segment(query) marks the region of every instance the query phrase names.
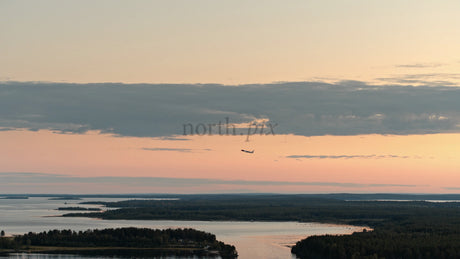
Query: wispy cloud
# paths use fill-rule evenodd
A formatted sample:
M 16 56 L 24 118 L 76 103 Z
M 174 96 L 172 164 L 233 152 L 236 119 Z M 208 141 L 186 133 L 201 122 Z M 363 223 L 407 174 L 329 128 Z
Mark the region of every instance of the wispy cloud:
M 142 148 L 143 150 L 152 151 L 165 151 L 182 152 L 186 152 L 203 151 L 210 151 L 213 149 L 197 149 L 179 148 L 162 148 L 156 147 L 158 148 Z
M 290 155 L 285 157 L 289 158 L 293 158 L 318 159 L 352 159 L 356 158 L 363 159 L 372 159 L 393 158 L 400 158 L 402 159 L 409 158 L 409 156 L 389 155 L 376 155 L 372 154 L 374 155 Z
M 163 137 L 157 138 L 161 140 L 172 141 L 187 141 L 191 140 L 187 138 L 183 138 L 176 136 L 167 136 Z
M 292 134 L 308 136 L 327 135 L 390 134 L 423 134 L 453 132 L 460 132 L 460 88 L 450 87 L 451 83 L 438 81 L 432 85 L 423 86 L 371 85 L 357 81 L 343 81 L 338 83 L 300 82 L 231 86 L 182 84 L 178 85 L 156 84 L 135 84 L 131 85 L 110 83 L 97 84 L 43 83 L 9 82 L 0 83 L 0 127 L 11 129 L 25 128 L 31 130 L 47 129 L 62 133 L 82 133 L 92 130 L 124 136 L 153 137 L 178 140 L 185 140 L 183 124 L 204 125 L 215 124 L 229 116 L 231 123 L 238 125 L 263 120 L 277 125 L 275 134 Z M 460 78 L 460 74 L 434 74 L 406 75 L 393 80 L 423 81 L 427 78 L 435 79 L 440 76 Z
M 435 68 L 444 66 L 447 64 L 441 63 L 413 63 L 411 64 L 407 64 L 397 65 L 394 67 L 401 68 Z
M 143 150 L 154 151 L 167 151 L 184 152 L 191 152 L 192 150 L 193 149 L 181 148 L 142 148 Z
M 415 74 L 405 74 L 395 75 L 387 77 L 378 78 L 375 80 L 382 81 L 388 83 L 404 84 L 409 85 L 413 85 L 436 86 L 459 86 L 460 74 L 458 73 L 417 73 Z
M 52 193 L 72 186 L 76 189 L 82 189 L 82 186 L 97 186 L 102 190 L 106 187 L 118 186 L 122 185 L 127 187 L 140 188 L 146 187 L 153 188 L 187 188 L 206 187 L 206 189 L 213 188 L 218 191 L 222 186 L 229 186 L 238 189 L 242 187 L 246 190 L 254 190 L 250 188 L 274 186 L 278 187 L 301 186 L 312 186 L 335 187 L 351 188 L 388 187 L 402 187 L 409 188 L 418 187 L 417 185 L 397 184 L 365 183 L 341 182 L 300 182 L 278 181 L 259 181 L 237 180 L 212 179 L 198 178 L 177 178 L 155 177 L 78 177 L 40 173 L 18 173 L 0 173 L 0 189 L 2 193 L 15 192 L 30 193 L 30 190 L 35 190 L 40 189 L 46 192 Z
M 460 190 L 460 187 L 444 187 L 444 189 L 449 190 Z

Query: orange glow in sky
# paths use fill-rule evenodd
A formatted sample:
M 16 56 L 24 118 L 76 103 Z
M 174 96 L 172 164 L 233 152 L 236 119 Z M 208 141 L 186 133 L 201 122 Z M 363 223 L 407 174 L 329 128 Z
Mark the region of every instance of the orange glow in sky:
M 460 96 L 460 4 L 459 0 L 379 1 L 360 0 L 294 1 L 254 1 L 242 0 L 220 1 L 199 0 L 77 1 L 44 0 L 40 1 L 0 1 L 0 193 L 58 192 L 113 193 L 291 192 L 296 193 L 338 192 L 460 193 Z M 247 142 L 245 136 L 179 136 L 175 141 L 164 137 L 181 133 L 183 123 L 215 123 L 218 116 L 246 125 L 259 120 L 280 124 L 279 132 L 300 134 L 253 136 Z M 48 129 L 72 132 L 76 134 L 61 134 Z M 240 149 L 255 150 L 253 154 L 243 153 Z M 377 135 L 387 133 L 403 135 Z
M 443 134 L 402 136 L 388 135 L 330 136 L 308 137 L 289 135 L 263 136 L 252 136 L 248 142 L 244 136 L 186 136 L 187 140 L 164 140 L 157 138 L 120 137 L 92 132 L 85 134 L 59 134 L 44 130 L 32 131 L 0 131 L 0 163 L 4 172 L 30 172 L 66 175 L 77 177 L 104 177 L 109 176 L 138 177 L 185 178 L 276 182 L 258 185 L 218 184 L 221 190 L 236 190 L 240 188 L 256 191 L 273 192 L 409 192 L 423 193 L 430 192 L 450 193 L 460 191 L 452 189 L 460 180 L 460 160 L 456 157 L 460 152 L 460 134 Z M 179 186 L 166 188 L 166 192 L 195 192 L 218 191 L 205 187 L 183 188 Z M 243 153 L 239 149 L 255 149 L 254 154 Z M 142 191 L 154 191 L 159 189 L 150 189 L 143 187 Z M 277 182 L 291 182 L 287 186 Z M 324 183 L 318 185 L 309 183 Z

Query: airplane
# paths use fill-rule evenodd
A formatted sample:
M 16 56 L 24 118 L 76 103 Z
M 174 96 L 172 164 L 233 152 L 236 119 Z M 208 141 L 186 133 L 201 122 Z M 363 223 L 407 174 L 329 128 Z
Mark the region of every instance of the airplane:
M 254 150 L 251 151 L 242 149 L 241 151 L 247 153 L 252 153 L 250 154 L 254 153 Z

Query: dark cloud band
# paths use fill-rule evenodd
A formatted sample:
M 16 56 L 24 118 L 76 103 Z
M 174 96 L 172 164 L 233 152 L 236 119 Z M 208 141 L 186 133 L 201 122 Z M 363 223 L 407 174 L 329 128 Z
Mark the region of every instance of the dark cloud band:
M 8 130 L 23 128 L 31 130 L 48 129 L 63 133 L 82 133 L 93 130 L 125 136 L 160 137 L 183 139 L 184 125 L 204 125 L 200 132 L 212 126 L 213 133 L 217 134 L 219 123 L 224 123 L 228 117 L 232 125 L 248 124 L 252 122 L 263 121 L 265 125 L 276 125 L 275 134 L 294 134 L 307 136 L 328 135 L 389 134 L 424 134 L 454 132 L 460 132 L 460 88 L 453 87 L 403 86 L 390 85 L 378 86 L 355 81 L 343 81 L 335 84 L 311 82 L 276 83 L 272 84 L 227 86 L 219 85 L 196 85 L 138 84 L 134 85 L 110 83 L 93 84 L 5 82 L 0 83 L 0 127 Z M 246 134 L 244 130 L 240 134 Z

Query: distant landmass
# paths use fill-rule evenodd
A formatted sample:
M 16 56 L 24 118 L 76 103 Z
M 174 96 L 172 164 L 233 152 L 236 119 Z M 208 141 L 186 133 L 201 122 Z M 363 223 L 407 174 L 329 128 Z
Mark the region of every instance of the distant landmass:
M 4 197 L 0 197 L 0 199 L 29 199 L 29 197 L 27 196 L 8 196 Z
M 116 202 L 92 202 L 92 204 L 101 204 L 115 209 L 95 213 L 71 213 L 63 216 L 93 217 L 105 219 L 180 220 L 211 220 L 280 221 L 320 222 L 346 224 L 370 227 L 374 230 L 340 236 L 313 236 L 300 241 L 292 248 L 292 252 L 301 259 L 318 258 L 408 258 L 460 258 L 460 204 L 458 195 L 416 195 L 382 194 L 365 195 L 355 194 L 305 195 L 288 195 L 266 194 L 264 195 L 201 195 L 181 196 L 179 200 L 170 201 L 136 200 L 128 200 Z M 448 201 L 452 202 L 428 202 L 423 200 Z
M 79 213 L 67 213 L 63 217 L 86 217 L 106 219 L 149 220 L 203 220 L 224 221 L 228 220 L 247 221 L 283 221 L 316 222 L 347 224 L 370 227 L 371 231 L 364 231 L 346 235 L 333 236 L 329 235 L 309 237 L 294 244 L 291 251 L 299 258 L 418 258 L 460 258 L 460 201 L 460 194 L 348 194 L 341 194 L 235 194 L 177 195 L 173 194 L 163 195 L 126 195 L 130 199 L 116 202 L 95 201 L 91 202 L 83 202 L 79 204 L 97 204 L 112 208 L 106 211 Z M 18 244 L 16 240 L 12 245 L 23 249 L 30 242 L 24 238 Z M 94 250 L 84 248 L 72 249 L 63 245 L 59 250 L 81 250 L 92 254 Z M 121 247 L 105 247 L 96 250 L 101 253 L 105 251 L 112 253 Z M 190 249 L 198 253 L 209 250 L 209 246 Z M 120 198 L 124 195 L 102 195 L 101 198 L 112 197 Z M 132 248 L 122 246 L 120 252 L 126 252 Z M 176 253 L 178 247 L 173 247 Z
M 166 194 L 80 194 L 76 195 L 56 194 L 3 194 L 3 196 L 12 197 L 16 196 L 29 197 L 44 197 L 56 199 L 61 199 L 72 200 L 72 198 L 80 199 L 85 198 L 124 198 L 128 199 L 143 198 L 164 198 L 187 199 L 205 198 L 210 199 L 216 199 L 224 197 L 232 197 L 250 196 L 254 197 L 261 196 L 268 196 L 273 195 L 282 196 L 284 194 L 264 193 L 254 193 L 246 194 L 241 194 Z M 299 194 L 294 196 L 306 197 L 329 198 L 343 200 L 460 200 L 460 194 L 405 194 L 383 193 L 360 194 L 348 193 L 334 193 L 330 194 Z M 288 196 L 292 194 L 286 194 L 284 196 Z
M 61 207 L 56 210 L 65 211 L 101 211 L 101 209 L 99 208 L 93 208 L 77 207 Z
M 301 197 L 320 198 L 326 198 L 342 200 L 412 200 L 416 201 L 427 200 L 460 200 L 460 194 L 405 194 L 383 193 L 360 194 L 348 193 L 315 194 L 287 194 L 265 193 L 250 193 L 246 194 L 242 193 L 243 194 L 80 194 L 76 195 L 56 194 L 0 194 L 5 197 L 13 197 L 17 196 L 24 197 L 45 197 L 54 200 L 79 200 L 85 198 L 109 198 L 132 199 L 196 199 L 201 198 L 212 199 L 216 199 L 228 197 L 238 197 L 247 196 L 251 197 L 277 195 L 278 196 L 288 196 L 292 195 Z

